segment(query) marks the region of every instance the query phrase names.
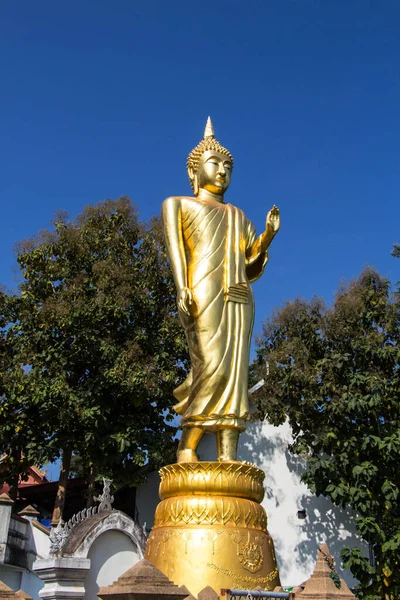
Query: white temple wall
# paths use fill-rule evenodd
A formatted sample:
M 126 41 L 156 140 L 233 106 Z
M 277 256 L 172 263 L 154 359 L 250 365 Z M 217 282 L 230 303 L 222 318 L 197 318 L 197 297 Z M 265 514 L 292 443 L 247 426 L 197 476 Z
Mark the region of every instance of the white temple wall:
M 109 585 L 121 575 L 140 560 L 140 556 L 136 547 L 131 539 L 126 535 L 120 531 L 109 530 L 98 537 L 91 546 L 88 557 L 91 561 L 90 568 L 85 581 L 85 590 L 86 588 L 85 600 L 96 600 L 99 587 Z
M 50 539 L 48 534 L 38 528 L 32 523 L 31 527 L 32 545 L 35 551 L 37 558 L 42 558 L 47 557 L 49 553 L 50 543 Z

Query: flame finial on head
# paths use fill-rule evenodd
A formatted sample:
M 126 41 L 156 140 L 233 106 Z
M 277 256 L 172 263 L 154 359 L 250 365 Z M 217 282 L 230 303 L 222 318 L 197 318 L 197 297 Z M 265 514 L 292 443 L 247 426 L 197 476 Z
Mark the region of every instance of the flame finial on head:
M 189 171 L 189 176 L 193 190 L 193 179 L 190 174 L 190 170 L 194 174 L 197 172 L 202 154 L 208 150 L 212 150 L 225 156 L 230 160 L 233 168 L 233 158 L 230 152 L 218 142 L 215 138 L 214 130 L 210 116 L 208 117 L 204 133 L 204 138 L 191 152 L 188 157 L 186 165 Z
M 210 116 L 208 116 L 208 117 L 205 128 L 204 135 L 204 139 L 209 138 L 209 137 L 213 138 L 215 137 L 214 130 Z

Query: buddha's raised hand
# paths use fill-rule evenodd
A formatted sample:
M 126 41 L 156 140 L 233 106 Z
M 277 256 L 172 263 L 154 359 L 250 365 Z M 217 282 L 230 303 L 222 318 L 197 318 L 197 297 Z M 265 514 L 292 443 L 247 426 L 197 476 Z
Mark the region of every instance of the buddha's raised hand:
M 275 204 L 269 212 L 268 212 L 266 220 L 266 230 L 270 232 L 274 236 L 278 231 L 280 227 L 280 212 L 276 205 Z

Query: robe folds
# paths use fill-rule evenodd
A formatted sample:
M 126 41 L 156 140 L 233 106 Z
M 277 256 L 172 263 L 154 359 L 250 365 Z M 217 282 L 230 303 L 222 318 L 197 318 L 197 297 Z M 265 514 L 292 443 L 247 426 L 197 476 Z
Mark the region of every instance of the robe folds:
M 201 427 L 210 432 L 223 428 L 231 427 L 243 430 L 249 415 L 248 390 L 248 369 L 250 345 L 254 316 L 254 305 L 253 294 L 249 283 L 261 276 L 268 258 L 267 252 L 262 249 L 261 237 L 257 239 L 254 227 L 241 210 L 229 204 L 201 200 L 197 198 L 179 197 L 167 199 L 163 205 L 162 217 L 167 247 L 178 289 L 178 281 L 184 277 L 193 295 L 190 317 L 180 311 L 180 316 L 188 342 L 191 361 L 191 370 L 186 380 L 173 392 L 178 401 L 174 408 L 177 413 L 182 415 L 181 425 Z M 179 279 L 178 268 L 186 270 Z

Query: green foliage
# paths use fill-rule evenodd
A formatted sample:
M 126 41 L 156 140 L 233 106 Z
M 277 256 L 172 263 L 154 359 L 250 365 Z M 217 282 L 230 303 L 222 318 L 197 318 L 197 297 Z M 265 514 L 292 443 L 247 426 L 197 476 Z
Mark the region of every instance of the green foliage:
M 27 416 L 24 410 L 24 404 L 16 398 L 16 394 L 23 389 L 25 377 L 24 371 L 18 363 L 15 350 L 15 344 L 16 334 L 10 325 L 16 318 L 16 309 L 18 305 L 18 299 L 7 296 L 1 289 L 0 294 L 0 424 L 0 436 L 1 442 L 0 455 L 6 451 L 8 455 L 2 457 L 0 477 L 10 483 L 12 490 L 10 495 L 15 496 L 18 479 L 20 476 L 24 477 L 28 471 L 29 463 L 26 456 L 22 455 L 20 449 L 26 445 L 26 436 L 30 434 L 30 425 L 27 421 Z M 11 438 L 15 441 L 12 445 L 8 443 Z
M 392 256 L 396 258 L 400 258 L 400 244 L 394 244 L 392 251 Z M 400 281 L 398 281 L 397 284 L 397 294 L 400 295 Z
M 22 276 L 19 295 L 1 294 L 2 367 L 0 415 L 0 434 L 3 449 L 10 457 L 17 447 L 25 457 L 25 462 L 42 464 L 56 460 L 66 448 L 79 455 L 86 469 L 94 465 L 98 476 L 108 475 L 118 482 L 132 482 L 146 463 L 156 468 L 169 461 L 175 450 L 173 439 L 176 431 L 171 413 L 172 390 L 186 376 L 188 355 L 185 340 L 179 324 L 175 300 L 175 291 L 163 244 L 160 223 L 156 218 L 147 226 L 139 222 L 136 211 L 127 197 L 113 201 L 109 200 L 87 208 L 72 222 L 62 214 L 54 219 L 54 231 L 43 231 L 18 247 L 18 261 Z
M 270 369 L 265 386 L 258 391 L 259 415 L 278 425 L 288 418 L 293 430 L 294 441 L 291 450 L 306 459 L 307 469 L 303 479 L 316 494 L 328 496 L 336 505 L 353 508 L 357 515 L 357 532 L 371 546 L 374 556 L 374 567 L 359 549 L 344 549 L 341 559 L 363 586 L 360 596 L 365 599 L 397 597 L 400 590 L 400 507 L 399 503 L 400 425 L 400 353 L 399 349 L 400 321 L 400 303 L 391 297 L 389 282 L 370 269 L 366 269 L 357 280 L 338 290 L 333 307 L 327 308 L 320 299 L 315 298 L 309 302 L 299 299 L 289 302 L 265 323 L 252 373 L 255 380 L 263 376 L 264 364 L 268 358 Z

